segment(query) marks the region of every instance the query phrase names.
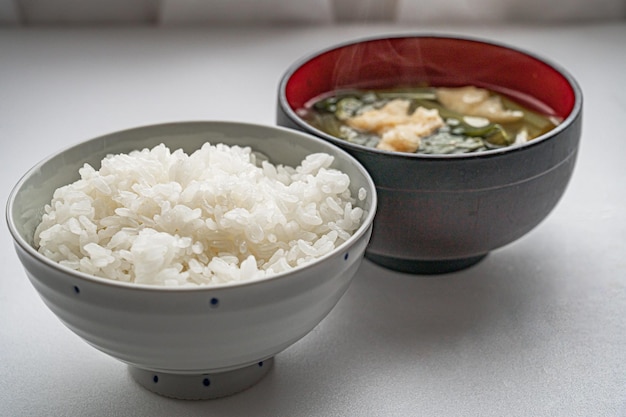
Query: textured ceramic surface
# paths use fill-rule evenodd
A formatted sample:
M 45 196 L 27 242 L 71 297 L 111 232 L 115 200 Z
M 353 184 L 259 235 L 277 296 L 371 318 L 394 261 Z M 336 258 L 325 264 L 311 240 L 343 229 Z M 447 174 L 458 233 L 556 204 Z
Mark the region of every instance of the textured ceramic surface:
M 372 175 L 378 191 L 379 204 L 372 237 L 365 256 L 388 268 L 415 273 L 444 273 L 467 267 L 479 261 L 491 251 L 514 241 L 533 229 L 551 212 L 562 196 L 573 172 L 580 140 L 582 115 L 582 93 L 577 83 L 569 73 L 557 65 L 535 55 L 509 46 L 480 40 L 444 36 L 400 35 L 392 37 L 378 37 L 337 45 L 304 58 L 287 70 L 278 87 L 277 124 L 314 134 L 345 149 L 359 160 Z M 318 95 L 344 88 L 376 88 L 424 84 L 438 86 L 476 85 L 505 93 L 536 109 L 547 108 L 564 120 L 557 128 L 526 144 L 479 153 L 459 155 L 423 155 L 381 151 L 347 142 L 313 128 L 298 116 L 296 110 Z
M 7 218 L 18 255 L 31 282 L 47 305 L 67 326 L 91 345 L 131 366 L 131 373 L 139 383 L 156 392 L 180 398 L 213 398 L 234 393 L 254 384 L 269 370 L 275 355 L 304 336 L 326 316 L 344 293 L 359 266 L 370 237 L 377 200 L 373 182 L 363 167 L 344 151 L 320 139 L 288 129 L 226 122 L 188 122 L 143 127 L 115 133 L 78 144 L 40 163 L 22 178 L 11 194 L 7 208 Z M 43 207 L 51 198 L 53 190 L 77 179 L 77 169 L 87 162 L 99 168 L 99 161 L 108 153 L 126 152 L 162 143 L 191 153 L 207 140 L 216 143 L 247 145 L 268 155 L 273 163 L 296 165 L 310 152 L 326 152 L 335 156 L 334 166 L 350 174 L 353 193 L 363 186 L 369 193 L 362 207 L 369 212 L 362 225 L 349 241 L 318 261 L 288 273 L 262 280 L 214 287 L 184 288 L 169 288 L 121 283 L 86 275 L 64 268 L 40 255 L 32 246 L 34 229 L 39 221 Z

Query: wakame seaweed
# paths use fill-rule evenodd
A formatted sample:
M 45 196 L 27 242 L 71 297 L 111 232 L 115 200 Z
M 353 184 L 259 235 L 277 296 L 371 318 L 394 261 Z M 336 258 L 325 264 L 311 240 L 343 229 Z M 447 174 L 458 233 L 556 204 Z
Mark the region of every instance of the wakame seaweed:
M 345 90 L 313 100 L 301 113 L 309 124 L 326 133 L 356 144 L 383 149 L 426 154 L 452 154 L 477 152 L 524 143 L 545 133 L 560 123 L 555 118 L 532 110 L 503 95 L 490 91 L 470 86 L 455 89 L 427 87 L 374 90 Z M 430 112 L 423 112 L 430 122 L 430 132 L 422 126 L 425 122 L 417 116 L 419 107 Z M 384 145 L 385 137 L 394 136 L 388 143 Z M 433 122 L 434 110 L 439 118 Z

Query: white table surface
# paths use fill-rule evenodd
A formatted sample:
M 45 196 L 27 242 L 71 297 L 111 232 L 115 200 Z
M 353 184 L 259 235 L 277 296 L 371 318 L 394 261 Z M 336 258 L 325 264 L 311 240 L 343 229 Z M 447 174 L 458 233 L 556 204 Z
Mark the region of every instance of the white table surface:
M 3 205 L 14 183 L 35 163 L 60 149 L 98 135 L 139 125 L 182 120 L 239 120 L 274 125 L 276 88 L 281 74 L 295 60 L 319 48 L 361 36 L 406 31 L 457 33 L 496 39 L 546 56 L 570 70 L 584 91 L 583 137 L 576 169 L 566 194 L 551 215 L 533 231 L 514 243 L 491 253 L 482 263 L 461 272 L 433 277 L 393 273 L 365 261 L 347 292 L 327 318 L 307 336 L 277 356 L 273 371 L 254 387 L 238 395 L 219 400 L 194 402 L 172 400 L 147 392 L 132 380 L 125 365 L 89 346 L 62 325 L 45 306 L 26 277 L 16 255 L 5 222 L 1 222 L 0 335 L 0 416 L 447 416 L 626 416 L 626 29 L 626 23 L 555 26 L 495 26 L 443 27 L 366 25 L 260 29 L 248 28 L 0 29 L 0 192 Z

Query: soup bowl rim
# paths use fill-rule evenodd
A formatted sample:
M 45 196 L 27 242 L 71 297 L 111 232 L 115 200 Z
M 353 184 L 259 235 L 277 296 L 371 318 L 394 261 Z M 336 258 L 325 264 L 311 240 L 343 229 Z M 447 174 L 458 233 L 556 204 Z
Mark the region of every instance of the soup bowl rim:
M 423 33 L 407 32 L 382 35 L 373 35 L 345 41 L 309 53 L 301 57 L 291 64 L 281 77 L 278 88 L 278 104 L 281 111 L 285 112 L 286 116 L 301 129 L 306 132 L 316 135 L 334 144 L 356 152 L 369 153 L 391 158 L 442 161 L 453 159 L 468 160 L 494 157 L 535 147 L 557 136 L 571 126 L 580 115 L 582 111 L 582 89 L 576 80 L 567 69 L 550 59 L 517 46 L 484 38 L 473 36 L 433 33 Z M 292 77 L 303 65 L 327 53 L 364 43 L 387 40 L 408 39 L 426 39 L 436 39 L 466 41 L 509 50 L 540 62 L 550 67 L 566 80 L 574 95 L 574 101 L 571 111 L 559 124 L 549 131 L 525 143 L 477 152 L 453 154 L 429 154 L 411 153 L 378 149 L 354 143 L 338 138 L 312 126 L 302 119 L 292 107 L 289 102 L 286 95 L 286 88 Z

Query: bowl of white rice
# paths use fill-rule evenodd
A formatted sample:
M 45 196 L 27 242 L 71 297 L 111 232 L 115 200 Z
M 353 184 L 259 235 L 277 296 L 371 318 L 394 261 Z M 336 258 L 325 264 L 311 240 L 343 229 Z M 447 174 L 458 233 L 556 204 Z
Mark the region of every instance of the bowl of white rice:
M 290 129 L 234 122 L 207 121 L 160 124 L 120 131 L 76 144 L 42 161 L 26 173 L 12 191 L 7 204 L 7 222 L 26 275 L 50 310 L 69 328 L 92 346 L 127 364 L 134 379 L 149 390 L 167 396 L 185 399 L 209 399 L 233 394 L 256 384 L 271 368 L 276 355 L 309 333 L 335 306 L 357 272 L 370 238 L 377 202 L 376 188 L 366 170 L 348 153 L 320 139 Z

